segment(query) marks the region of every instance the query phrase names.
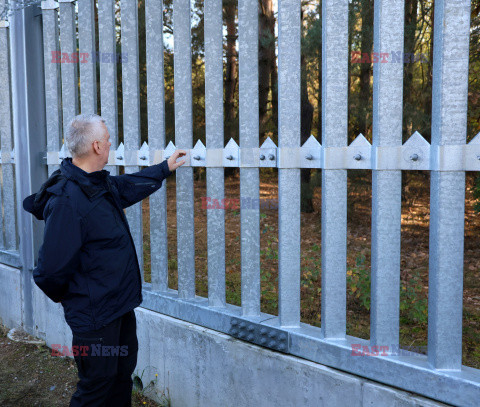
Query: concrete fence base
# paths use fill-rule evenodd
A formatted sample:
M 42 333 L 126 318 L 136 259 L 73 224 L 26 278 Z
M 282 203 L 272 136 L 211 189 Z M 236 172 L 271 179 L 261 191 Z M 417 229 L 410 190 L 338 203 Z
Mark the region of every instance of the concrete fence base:
M 139 307 L 136 311 L 139 354 L 136 372 L 145 387 L 153 380 L 156 392 L 148 393 L 159 402 L 162 394 L 169 395 L 172 407 L 230 407 L 257 407 L 343 406 L 442 406 L 446 405 L 416 395 L 374 382 L 296 357 L 269 350 L 231 337 L 225 334 Z M 70 329 L 65 322 L 61 305 L 52 303 L 36 286 L 33 300 L 34 324 L 34 334 L 46 341 L 47 345 L 58 344 L 70 347 L 72 337 Z M 22 298 L 20 286 L 20 271 L 0 264 L 0 317 L 5 325 L 11 328 L 22 325 Z

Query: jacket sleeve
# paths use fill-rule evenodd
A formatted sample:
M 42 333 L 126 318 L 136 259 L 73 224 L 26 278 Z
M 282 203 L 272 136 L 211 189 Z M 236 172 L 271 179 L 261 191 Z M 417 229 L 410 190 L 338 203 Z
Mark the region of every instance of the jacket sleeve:
M 165 160 L 161 163 L 149 166 L 135 173 L 129 174 L 125 174 L 118 176 L 109 176 L 109 178 L 116 187 L 119 193 L 122 209 L 126 208 L 144 199 L 159 189 L 162 185 L 163 180 L 173 173 L 168 169 L 168 162 Z
M 75 214 L 70 203 L 52 198 L 48 204 L 46 211 L 43 245 L 40 247 L 37 266 L 33 272 L 33 278 L 38 287 L 54 302 L 59 302 L 64 298 L 68 291 L 69 282 L 74 273 L 79 269 L 79 256 L 82 244 L 82 221 L 80 217 Z

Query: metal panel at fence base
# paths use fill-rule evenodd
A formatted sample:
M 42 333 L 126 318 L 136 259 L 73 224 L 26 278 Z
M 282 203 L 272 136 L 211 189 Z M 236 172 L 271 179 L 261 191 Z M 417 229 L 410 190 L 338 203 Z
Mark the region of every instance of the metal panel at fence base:
M 370 341 L 346 335 L 344 339 L 329 339 L 324 337 L 320 328 L 303 323 L 297 328 L 281 328 L 279 317 L 261 312 L 256 316 L 243 316 L 241 307 L 226 303 L 226 307 L 209 307 L 207 298 L 196 296 L 192 299 L 179 298 L 177 290 L 169 289 L 164 292 L 152 291 L 150 284 L 144 284 L 142 307 L 234 336 L 235 338 L 306 359 L 406 390 L 418 393 L 437 400 L 460 406 L 477 406 L 480 395 L 480 376 L 477 369 L 463 366 L 461 370 L 456 372 L 432 369 L 427 356 L 401 348 L 394 344 L 383 346 L 373 346 Z M 267 337 L 270 332 L 277 338 L 285 337 L 269 346 L 269 341 L 261 342 L 262 337 Z M 285 347 L 277 348 L 283 343 Z

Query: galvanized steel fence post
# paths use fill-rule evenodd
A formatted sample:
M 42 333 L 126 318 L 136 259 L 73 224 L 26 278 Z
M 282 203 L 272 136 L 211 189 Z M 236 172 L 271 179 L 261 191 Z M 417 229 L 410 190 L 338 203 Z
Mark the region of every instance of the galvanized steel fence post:
M 399 343 L 400 270 L 401 195 L 401 170 L 380 170 L 372 169 L 372 219 L 371 242 L 372 247 L 371 260 L 371 344 L 392 346 Z M 402 124 L 403 64 L 387 63 L 374 63 L 373 68 L 373 147 L 382 146 L 402 146 Z M 379 55 L 383 52 L 403 52 L 404 12 L 404 0 L 379 0 L 374 4 L 374 51 Z
M 360 135 L 348 147 L 348 0 L 322 2 L 322 144 L 312 136 L 300 146 L 300 73 L 301 3 L 297 0 L 279 1 L 279 147 L 269 138 L 259 147 L 258 70 L 258 1 L 238 0 L 240 148 L 232 139 L 224 148 L 222 0 L 205 0 L 205 76 L 206 146 L 193 140 L 190 1 L 174 1 L 175 144 L 166 146 L 162 0 L 145 1 L 149 145 L 140 146 L 140 115 L 138 9 L 136 0 L 121 1 L 121 57 L 117 59 L 114 2 L 98 2 L 100 59 L 108 53 L 110 63 L 100 63 L 101 110 L 115 147 L 118 143 L 116 61 L 122 64 L 123 120 L 124 144 L 111 151 L 108 169 L 115 174 L 121 164 L 128 174 L 169 157 L 174 148 L 187 150 L 186 164 L 176 170 L 178 290 L 168 288 L 167 203 L 166 182 L 150 199 L 151 284 L 144 284 L 144 307 L 217 330 L 249 342 L 294 355 L 450 403 L 474 406 L 480 398 L 480 372 L 461 365 L 465 170 L 480 170 L 480 136 L 465 146 L 467 100 L 470 3 L 465 0 L 438 0 L 435 4 L 432 128 L 432 145 L 416 132 L 402 145 L 403 63 L 374 63 L 373 122 L 373 145 Z M 74 3 L 70 0 L 42 1 L 42 16 L 33 8 L 14 13 L 10 25 L 0 21 L 0 127 L 3 186 L 4 232 L 0 238 L 0 262 L 23 268 L 24 321 L 28 331 L 33 332 L 31 275 L 43 228 L 21 209 L 22 198 L 37 190 L 47 175 L 43 154 L 46 146 L 48 174 L 58 168 L 61 135 L 71 117 L 78 113 L 78 96 L 82 113 L 97 113 L 94 1 L 78 1 L 79 63 L 57 63 L 57 56 L 72 56 L 76 50 Z M 428 356 L 415 353 L 359 358 L 352 354 L 354 346 L 399 346 L 401 183 L 402 170 L 431 170 L 431 193 Z M 346 336 L 347 169 L 372 169 L 372 235 L 371 340 Z M 193 166 L 206 167 L 208 198 L 224 199 L 224 167 L 240 167 L 241 247 L 241 308 L 226 302 L 225 271 L 225 212 L 207 208 L 208 266 L 208 298 L 195 296 L 195 246 Z M 321 329 L 300 322 L 300 168 L 322 169 L 322 290 Z M 279 168 L 279 317 L 261 312 L 259 170 L 262 166 Z M 404 0 L 380 0 L 374 4 L 374 52 L 403 52 Z M 143 228 L 140 202 L 126 211 L 143 274 Z M 15 198 L 20 244 L 16 250 L 14 215 Z M 40 67 L 43 40 L 43 69 L 34 70 L 27 62 L 36 61 Z M 58 8 L 60 12 L 61 51 L 59 47 Z M 11 73 L 8 64 L 7 41 L 10 49 Z M 10 107 L 9 78 L 13 92 Z M 80 91 L 78 95 L 78 68 L 80 72 Z M 14 162 L 9 156 L 14 147 Z
M 443 171 L 432 168 L 430 192 L 430 236 L 428 317 L 428 359 L 433 368 L 440 369 L 461 370 L 462 357 L 463 269 L 465 194 L 465 171 Z M 437 151 L 439 146 L 465 144 L 466 139 L 470 18 L 470 1 L 438 0 L 435 4 L 435 10 L 432 97 L 432 152 Z M 436 154 L 432 154 L 432 167 L 438 164 Z
M 346 331 L 346 250 L 347 228 L 347 169 L 333 169 L 323 168 L 322 173 L 322 212 L 321 216 L 322 264 L 321 330 L 325 338 L 344 338 Z M 342 147 L 347 145 L 348 115 L 348 88 L 348 0 L 335 1 L 331 0 L 323 0 L 322 5 L 322 145 L 325 149 L 331 147 Z
M 148 97 L 147 101 L 148 117 L 148 137 L 150 150 L 163 150 L 166 146 L 165 121 L 164 61 L 163 36 L 163 0 L 147 0 L 145 4 L 146 32 L 146 52 Z M 149 197 L 150 213 L 150 241 L 151 263 L 151 282 L 153 290 L 167 291 L 168 285 L 168 254 L 167 203 L 166 184 L 168 180 L 165 180 L 161 188 Z M 154 157 L 150 152 L 150 162 Z
M 190 4 L 190 0 L 176 0 L 173 5 L 174 39 L 174 80 L 175 86 L 174 91 L 175 113 L 175 144 L 178 149 L 191 149 L 193 137 L 192 98 L 192 72 Z M 193 168 L 189 166 L 179 167 L 176 171 L 177 239 L 178 283 L 178 298 L 189 299 L 195 298 L 195 252 L 194 213 Z M 190 156 L 182 157 L 190 163 Z
M 205 25 L 205 98 L 206 134 L 206 149 L 223 149 L 224 144 L 223 101 L 223 39 L 222 0 L 206 0 L 204 12 Z M 209 306 L 216 307 L 223 307 L 226 303 L 225 272 L 225 213 L 216 209 L 207 209 L 208 287 Z M 224 170 L 221 166 L 216 168 L 206 167 L 207 196 L 221 201 L 224 197 Z

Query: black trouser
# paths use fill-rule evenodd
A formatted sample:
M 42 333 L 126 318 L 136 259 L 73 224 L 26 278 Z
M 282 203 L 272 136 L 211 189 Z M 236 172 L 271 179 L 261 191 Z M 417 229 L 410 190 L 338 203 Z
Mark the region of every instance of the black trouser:
M 130 407 L 133 383 L 132 376 L 137 363 L 138 343 L 136 332 L 136 323 L 135 312 L 131 310 L 99 330 L 82 333 L 73 332 L 72 349 L 78 348 L 78 355 L 74 357 L 78 370 L 79 380 L 76 391 L 73 395 L 69 407 L 86 407 L 101 406 Z

